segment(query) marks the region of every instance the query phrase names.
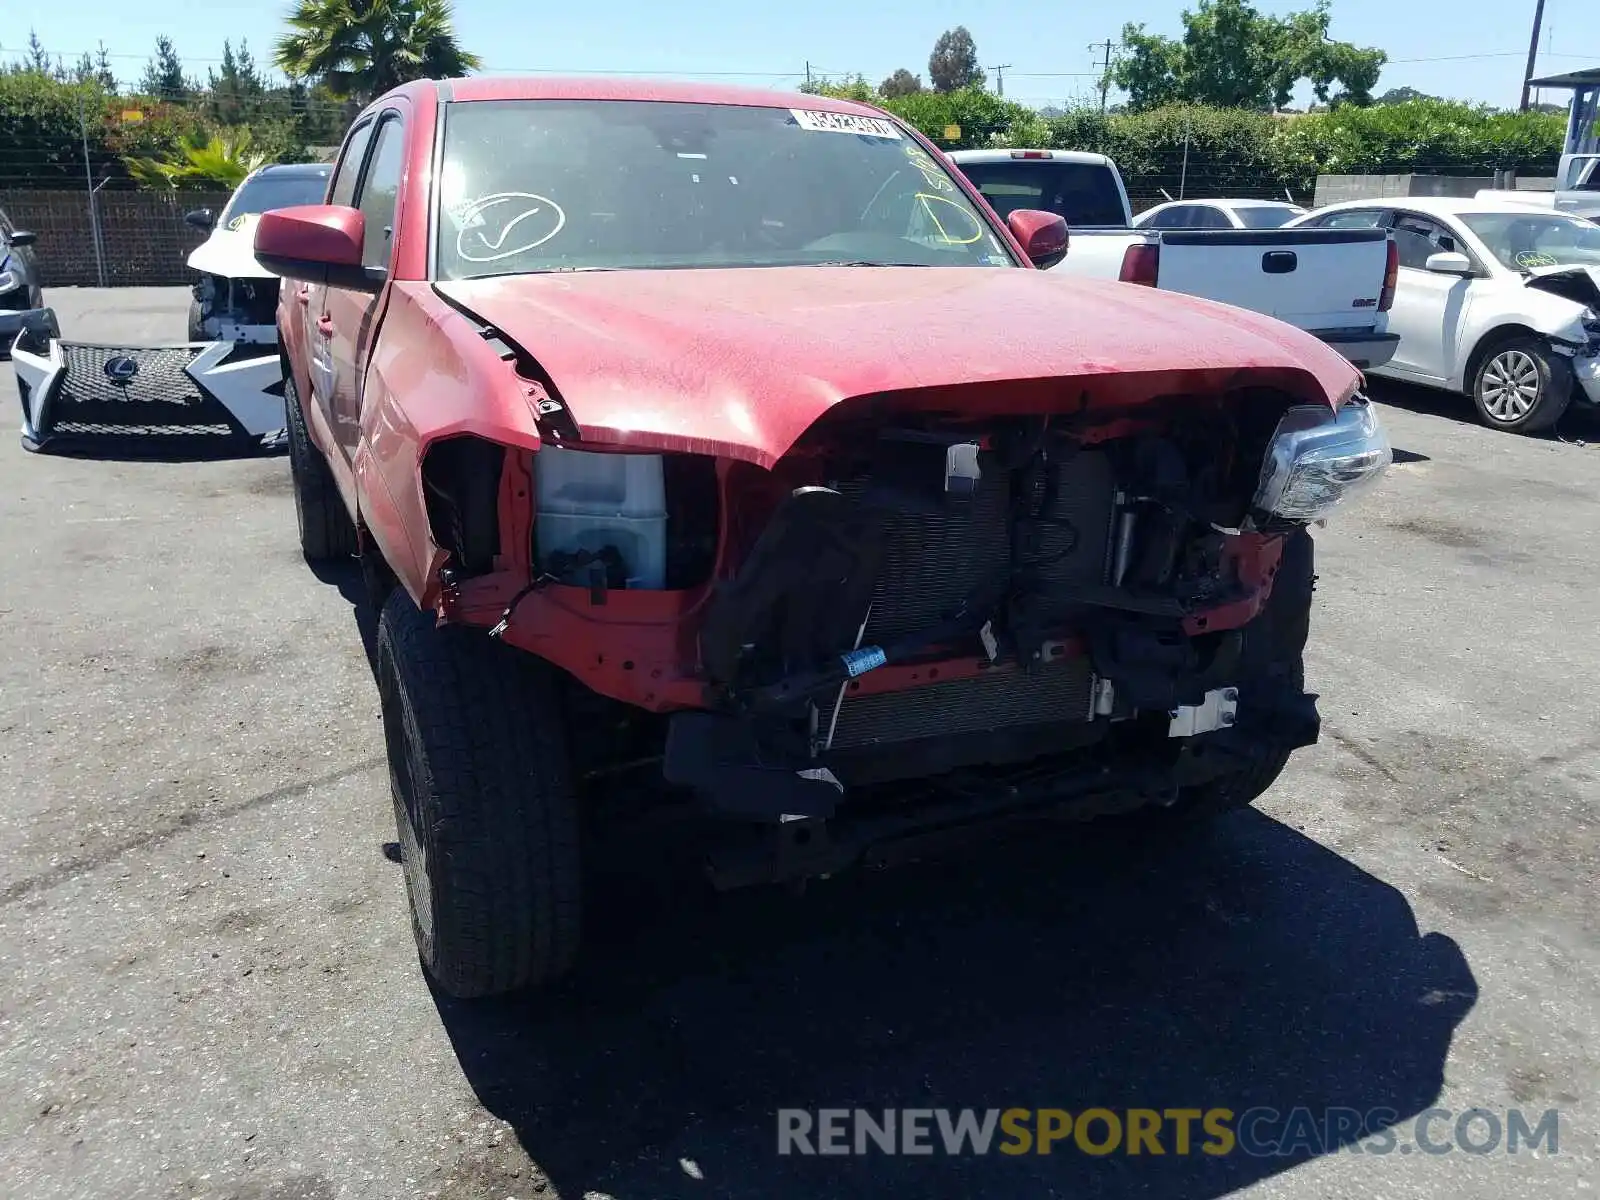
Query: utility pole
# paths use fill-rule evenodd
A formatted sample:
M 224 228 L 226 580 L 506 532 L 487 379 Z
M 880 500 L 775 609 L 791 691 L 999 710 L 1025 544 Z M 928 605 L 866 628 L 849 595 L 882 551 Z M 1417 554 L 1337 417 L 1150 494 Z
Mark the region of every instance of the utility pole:
M 812 76 L 811 69 L 808 59 L 805 64 L 806 88 L 808 91 L 812 85 Z
M 1102 113 L 1106 112 L 1108 91 L 1110 83 L 1109 75 L 1113 43 L 1109 38 L 1103 43 L 1090 43 L 1090 50 L 1103 50 L 1102 73 L 1100 84 L 1100 94 L 1101 98 L 1100 109 Z
M 1534 75 L 1539 40 L 1545 5 L 1545 0 L 1536 0 L 1534 17 L 1527 61 L 1521 95 L 1519 110 L 1525 112 L 1529 109 L 1530 97 L 1529 81 Z
M 1003 74 L 1004 70 L 1009 68 L 1012 64 L 1003 64 L 990 68 L 995 72 L 997 84 L 997 93 L 999 97 L 1004 97 L 1004 78 Z

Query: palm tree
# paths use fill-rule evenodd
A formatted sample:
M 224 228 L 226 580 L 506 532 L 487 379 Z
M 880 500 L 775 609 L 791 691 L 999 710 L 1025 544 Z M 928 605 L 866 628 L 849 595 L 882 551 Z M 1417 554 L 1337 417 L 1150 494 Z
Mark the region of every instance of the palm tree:
M 273 62 L 294 79 L 317 78 L 337 97 L 367 101 L 409 80 L 461 76 L 481 66 L 479 57 L 462 49 L 455 37 L 450 0 L 299 0 L 288 21 L 291 30 L 276 42 Z
M 232 191 L 252 172 L 269 161 L 269 155 L 255 147 L 248 128 L 203 131 L 185 135 L 166 159 L 128 158 L 124 160 L 129 173 L 136 181 L 149 188 L 219 188 Z

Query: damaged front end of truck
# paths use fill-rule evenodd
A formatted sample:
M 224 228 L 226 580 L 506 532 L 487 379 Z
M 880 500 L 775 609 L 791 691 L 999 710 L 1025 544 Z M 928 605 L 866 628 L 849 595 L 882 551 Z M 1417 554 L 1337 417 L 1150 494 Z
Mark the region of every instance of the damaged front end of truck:
M 479 625 L 562 669 L 575 772 L 638 793 L 661 783 L 756 835 L 731 838 L 712 855 L 712 877 L 721 886 L 817 875 L 1006 818 L 1093 815 L 1264 789 L 1292 751 L 1316 741 L 1319 719 L 1302 671 L 1313 580 L 1310 524 L 1381 476 L 1392 455 L 1375 413 L 1362 395 L 1304 398 L 1236 372 L 1232 388 L 1097 404 L 1097 387 L 1066 379 L 864 396 L 832 406 L 769 466 L 725 454 L 651 453 L 582 430 L 553 391 L 529 382 L 548 440 L 534 452 L 461 436 L 435 442 L 423 459 L 422 482 L 441 573 L 436 599 L 443 619 Z

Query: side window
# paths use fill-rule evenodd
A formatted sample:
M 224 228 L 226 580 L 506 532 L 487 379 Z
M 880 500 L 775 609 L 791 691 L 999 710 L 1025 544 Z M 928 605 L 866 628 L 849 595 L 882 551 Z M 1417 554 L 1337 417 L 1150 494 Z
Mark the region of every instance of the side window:
M 1398 250 L 1400 266 L 1424 270 L 1428 256 L 1438 252 L 1457 249 L 1455 241 L 1445 230 L 1433 221 L 1410 215 L 1402 214 L 1396 218 L 1393 227 L 1393 234 Z
M 1194 220 L 1191 227 L 1199 229 L 1232 229 L 1232 224 L 1224 213 L 1213 205 L 1198 206 L 1193 210 Z
M 334 179 L 328 203 L 337 206 L 351 206 L 373 128 L 369 122 L 355 130 L 348 140 Z
M 1344 211 L 1328 214 L 1317 219 L 1313 224 L 1320 228 L 1341 229 L 1373 228 L 1381 225 L 1383 214 L 1382 210 L 1369 209 Z
M 397 195 L 402 169 L 404 146 L 403 128 L 398 117 L 386 116 L 379 122 L 374 146 L 356 205 L 365 217 L 363 265 L 367 267 L 387 267 L 389 263 Z

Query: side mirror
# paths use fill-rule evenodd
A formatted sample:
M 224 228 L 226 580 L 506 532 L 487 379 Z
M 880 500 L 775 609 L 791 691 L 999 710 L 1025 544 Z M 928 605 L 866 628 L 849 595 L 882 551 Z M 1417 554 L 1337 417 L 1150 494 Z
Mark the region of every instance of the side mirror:
M 208 207 L 187 212 L 183 219 L 186 224 L 203 232 L 210 232 L 214 226 L 214 215 Z
M 1008 227 L 1037 269 L 1049 269 L 1064 259 L 1068 251 L 1069 233 L 1065 220 L 1058 215 L 1040 210 L 1017 209 L 1007 216 Z
M 4 240 L 10 247 L 24 247 L 34 245 L 37 240 L 37 235 L 30 231 L 18 230 L 4 236 Z
M 1429 255 L 1425 262 L 1425 269 L 1431 272 L 1450 275 L 1472 275 L 1474 271 L 1470 259 L 1464 254 L 1457 252 L 1440 252 Z
M 266 269 L 284 278 L 373 293 L 381 288 L 387 273 L 382 267 L 367 268 L 362 265 L 365 226 L 364 215 L 355 208 L 327 205 L 305 205 L 267 211 L 260 215 L 253 242 L 255 260 Z

